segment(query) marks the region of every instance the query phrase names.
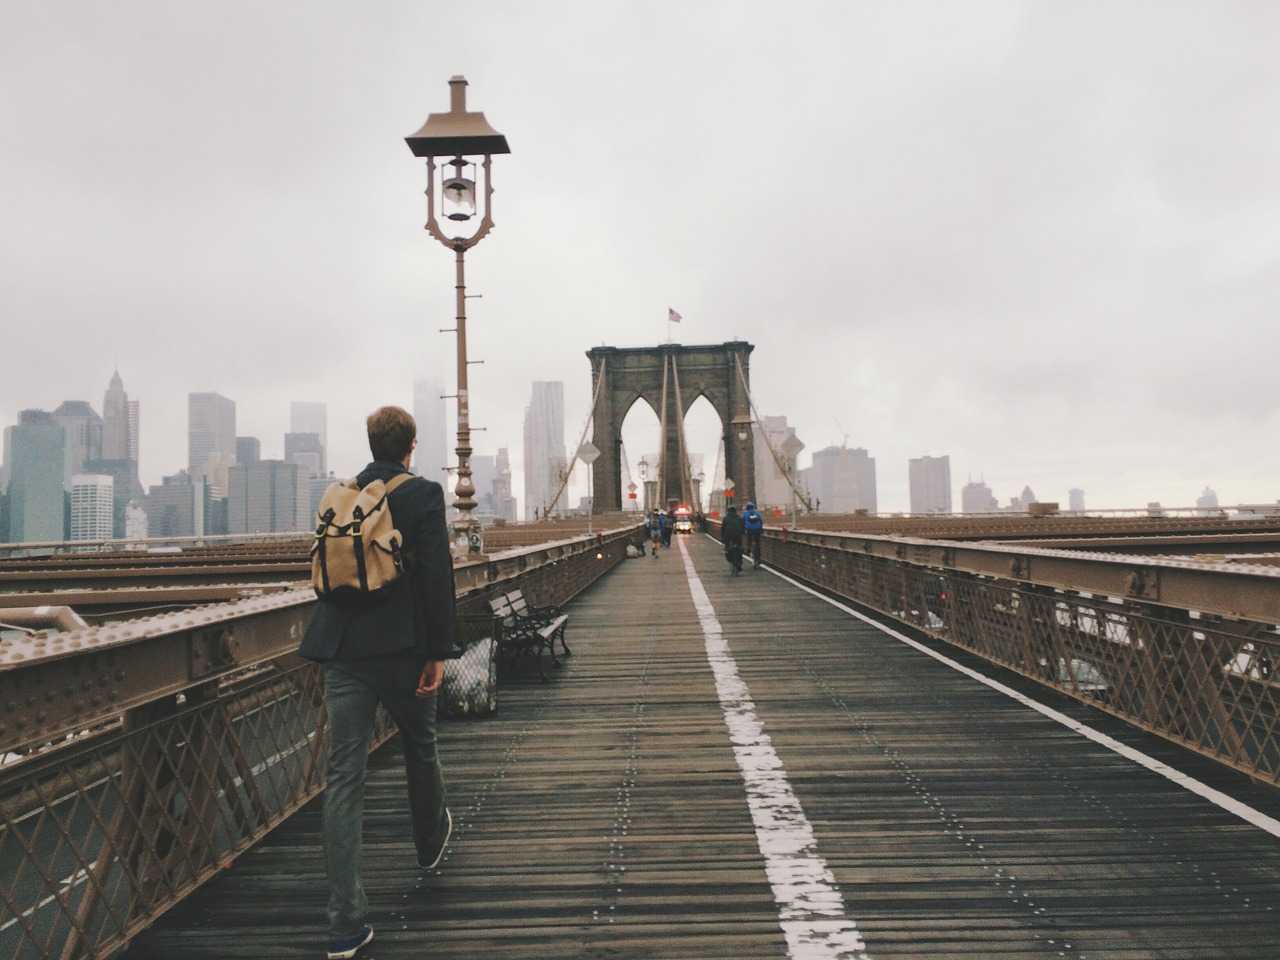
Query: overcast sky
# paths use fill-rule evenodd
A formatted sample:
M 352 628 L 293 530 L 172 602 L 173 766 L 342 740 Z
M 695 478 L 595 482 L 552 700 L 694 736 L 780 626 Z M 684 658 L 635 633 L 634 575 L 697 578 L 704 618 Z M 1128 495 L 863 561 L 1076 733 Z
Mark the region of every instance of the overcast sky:
M 676 337 L 687 343 L 751 340 L 753 390 L 763 413 L 788 415 L 810 452 L 847 437 L 877 457 L 881 509 L 906 509 L 908 457 L 950 453 L 955 486 L 983 474 L 1002 502 L 1029 483 L 1042 500 L 1082 486 L 1092 507 L 1190 503 L 1208 482 L 1226 503 L 1280 498 L 1274 370 L 1280 339 L 1280 4 L 1260 2 L 818 3 L 309 3 L 8 2 L 0 42 L 0 303 L 3 309 L 0 422 L 13 423 L 18 409 L 88 398 L 98 410 L 114 363 L 142 408 L 143 482 L 186 466 L 186 392 L 215 389 L 237 401 L 239 433 L 261 437 L 265 456 L 281 456 L 290 399 L 327 400 L 332 464 L 347 473 L 365 460 L 362 415 L 383 402 L 411 403 L 413 377 L 451 369 L 452 257 L 422 231 L 424 170 L 401 139 L 448 103 L 447 77 L 465 73 L 471 103 L 508 137 L 513 154 L 495 159 L 495 230 L 468 257 L 472 303 L 473 416 L 482 453 L 507 444 L 519 468 L 522 414 L 532 379 L 563 379 L 571 445 L 589 408 L 589 346 L 659 343 L 668 304 L 685 315 Z M 701 414 L 690 443 L 714 461 L 714 424 Z

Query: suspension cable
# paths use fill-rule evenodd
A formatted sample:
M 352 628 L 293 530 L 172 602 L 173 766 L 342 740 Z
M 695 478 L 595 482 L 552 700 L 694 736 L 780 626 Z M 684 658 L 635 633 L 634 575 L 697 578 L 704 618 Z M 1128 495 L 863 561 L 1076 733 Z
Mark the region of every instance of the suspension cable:
M 676 403 L 677 419 L 677 435 L 681 472 L 680 477 L 682 502 L 689 503 L 691 499 L 692 478 L 684 425 L 684 409 L 676 359 L 672 355 L 671 364 Z
M 567 486 L 573 470 L 579 458 L 578 453 L 585 441 L 587 432 L 593 422 L 595 411 L 605 378 L 604 376 L 607 357 L 601 357 L 600 367 L 592 402 L 577 445 L 569 465 L 565 471 L 559 487 L 549 503 L 544 507 L 543 514 L 544 519 L 550 515 L 551 509 L 559 500 Z M 587 495 L 592 496 L 594 491 L 589 491 Z
M 740 356 L 735 352 L 734 359 L 739 379 L 742 385 L 748 401 L 749 407 L 756 421 L 760 426 L 760 432 L 779 472 L 783 475 L 794 494 L 805 507 L 808 512 L 813 512 L 813 507 L 808 497 L 796 486 L 790 472 L 786 470 L 782 461 L 770 440 L 747 383 Z
M 664 351 L 664 361 L 661 400 L 660 433 L 660 453 L 657 474 L 658 478 L 657 497 L 656 509 L 665 509 L 665 482 L 667 451 L 668 376 L 668 369 L 669 357 Z

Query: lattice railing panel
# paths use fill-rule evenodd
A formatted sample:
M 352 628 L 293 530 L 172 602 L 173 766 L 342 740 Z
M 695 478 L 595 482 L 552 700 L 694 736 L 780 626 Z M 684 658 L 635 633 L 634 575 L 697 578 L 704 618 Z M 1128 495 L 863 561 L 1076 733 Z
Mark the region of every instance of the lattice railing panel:
M 772 535 L 764 539 L 763 560 L 808 582 L 1009 668 L 1263 780 L 1280 784 L 1280 632 L 1274 623 L 1232 619 L 1133 598 L 1101 597 L 1059 588 L 928 566 Z

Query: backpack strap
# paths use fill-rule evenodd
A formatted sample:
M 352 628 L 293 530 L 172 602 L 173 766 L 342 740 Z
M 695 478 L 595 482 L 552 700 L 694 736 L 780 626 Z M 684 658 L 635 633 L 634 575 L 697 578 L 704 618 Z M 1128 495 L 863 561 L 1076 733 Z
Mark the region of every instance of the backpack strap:
M 416 475 L 406 471 L 406 472 L 399 474 L 394 477 L 384 485 L 385 493 L 388 496 L 401 486 L 415 478 Z

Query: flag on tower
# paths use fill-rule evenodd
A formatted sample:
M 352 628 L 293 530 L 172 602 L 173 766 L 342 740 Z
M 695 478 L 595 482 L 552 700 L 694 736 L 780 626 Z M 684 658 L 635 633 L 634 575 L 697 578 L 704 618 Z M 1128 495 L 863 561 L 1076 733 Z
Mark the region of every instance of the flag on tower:
M 677 312 L 673 309 L 669 307 L 668 310 L 668 318 L 669 322 L 679 323 L 682 319 L 682 315 Z

